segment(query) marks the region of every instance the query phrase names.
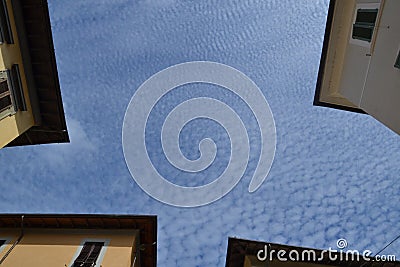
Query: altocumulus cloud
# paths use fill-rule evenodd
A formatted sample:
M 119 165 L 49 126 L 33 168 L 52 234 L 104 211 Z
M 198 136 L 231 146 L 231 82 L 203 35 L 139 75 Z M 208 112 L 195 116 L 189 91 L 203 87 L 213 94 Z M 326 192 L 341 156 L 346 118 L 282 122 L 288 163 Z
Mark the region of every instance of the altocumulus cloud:
M 376 252 L 398 233 L 400 178 L 399 180 L 400 138 L 367 116 L 314 107 L 312 103 L 329 0 L 229 1 L 204 0 L 200 1 L 142 1 L 92 1 L 88 0 L 60 1 L 51 0 L 50 7 L 54 38 L 64 102 L 72 143 L 0 150 L 1 183 L 0 206 L 1 212 L 76 212 L 157 214 L 159 219 L 158 259 L 161 266 L 224 266 L 227 238 L 231 236 L 321 248 L 335 247 L 337 238 L 346 238 L 351 249 L 369 249 Z M 210 60 L 230 65 L 244 72 L 262 89 L 274 113 L 278 137 L 276 157 L 268 178 L 254 194 L 247 193 L 251 170 L 227 196 L 211 205 L 194 209 L 181 209 L 168 206 L 151 199 L 132 180 L 124 162 L 121 144 L 121 130 L 124 111 L 135 89 L 153 74 L 171 65 L 194 60 Z M 189 147 L 192 134 L 199 131 L 200 126 L 193 124 L 183 147 Z M 385 252 L 390 253 L 399 252 L 400 243 L 395 243 Z M 223 142 L 222 153 L 230 146 Z

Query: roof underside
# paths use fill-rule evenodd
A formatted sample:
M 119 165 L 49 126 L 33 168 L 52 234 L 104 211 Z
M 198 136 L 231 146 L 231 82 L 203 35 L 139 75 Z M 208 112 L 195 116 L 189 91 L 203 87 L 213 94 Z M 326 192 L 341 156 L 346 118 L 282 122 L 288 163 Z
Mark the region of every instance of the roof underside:
M 148 267 L 155 267 L 156 265 L 157 246 L 155 242 L 157 241 L 157 216 L 151 216 L 119 215 L 92 215 L 80 214 L 76 215 L 64 214 L 29 214 L 25 215 L 21 214 L 2 214 L 0 217 L 0 228 L 19 228 L 23 225 L 24 228 L 45 228 L 80 229 L 135 229 L 140 230 L 140 240 L 141 244 L 146 244 L 145 250 L 141 251 L 141 266 Z
M 36 144 L 59 143 L 69 142 L 69 138 L 63 108 L 53 43 L 47 0 L 13 0 L 12 3 L 21 48 L 25 67 L 33 66 L 30 72 L 32 80 L 29 86 L 31 91 L 35 91 L 37 107 L 36 112 L 40 118 L 41 124 L 33 127 L 13 141 L 7 146 L 15 146 Z

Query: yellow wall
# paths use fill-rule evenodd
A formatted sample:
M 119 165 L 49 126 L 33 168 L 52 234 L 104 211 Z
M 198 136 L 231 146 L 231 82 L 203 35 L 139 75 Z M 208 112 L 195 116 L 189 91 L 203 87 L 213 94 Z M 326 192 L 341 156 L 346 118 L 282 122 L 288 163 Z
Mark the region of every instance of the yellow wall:
M 11 5 L 11 0 L 7 0 L 7 6 L 14 40 L 14 44 L 0 44 L 0 70 L 10 69 L 13 64 L 18 64 L 20 69 L 22 86 L 23 86 L 24 93 L 27 109 L 25 112 L 19 111 L 15 114 L 0 120 L 0 149 L 6 145 L 34 125 L 35 123 L 29 98 L 27 83 L 25 77 L 25 71 L 22 62 L 18 38 Z
M 98 266 L 109 267 L 131 267 L 137 246 L 139 230 L 84 230 L 76 229 L 72 230 L 58 229 L 25 229 L 23 238 L 20 242 L 12 251 L 1 266 L 4 267 L 16 267 L 20 266 L 39 267 L 61 267 L 70 266 L 78 255 L 81 249 L 81 245 L 86 241 L 97 241 L 106 242 L 106 244 L 102 249 L 100 256 L 104 252 L 104 257 Z M 2 258 L 7 251 L 18 238 L 20 234 L 19 230 L 12 229 L 8 230 L 0 230 L 0 239 L 12 238 L 0 249 L 0 258 Z

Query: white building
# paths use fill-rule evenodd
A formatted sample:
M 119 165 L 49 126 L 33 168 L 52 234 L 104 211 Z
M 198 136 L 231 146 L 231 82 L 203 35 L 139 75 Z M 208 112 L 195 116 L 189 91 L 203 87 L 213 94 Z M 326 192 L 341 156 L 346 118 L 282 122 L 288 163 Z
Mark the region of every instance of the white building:
M 400 0 L 331 0 L 328 15 L 315 97 L 313 105 L 324 106 L 369 114 L 400 135 Z

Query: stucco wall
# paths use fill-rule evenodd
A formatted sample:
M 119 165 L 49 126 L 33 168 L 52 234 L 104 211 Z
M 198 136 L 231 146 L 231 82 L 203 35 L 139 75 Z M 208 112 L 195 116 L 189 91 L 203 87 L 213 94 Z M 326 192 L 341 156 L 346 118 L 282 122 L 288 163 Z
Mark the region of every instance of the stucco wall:
M 102 249 L 96 266 L 111 267 L 123 266 L 132 267 L 132 261 L 135 255 L 136 247 L 136 243 L 138 240 L 138 230 L 86 230 L 38 229 L 25 229 L 23 237 L 21 241 L 12 251 L 3 263 L 2 267 L 28 266 L 33 267 L 51 267 L 62 266 L 60 267 L 70 266 L 79 254 L 83 244 L 86 241 L 99 241 L 107 243 Z M 0 238 L 10 238 L 0 253 L 1 258 L 20 235 L 20 231 L 12 230 L 0 230 Z

